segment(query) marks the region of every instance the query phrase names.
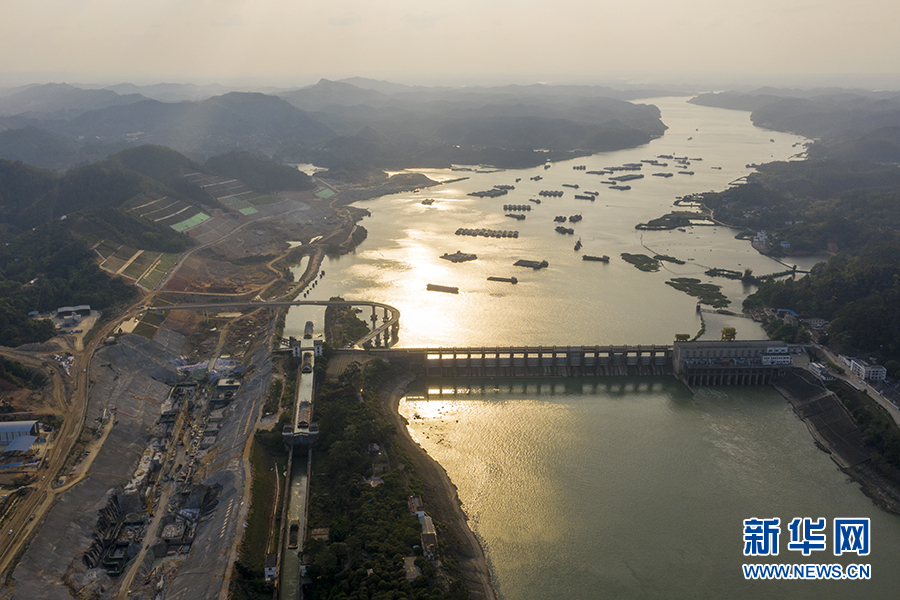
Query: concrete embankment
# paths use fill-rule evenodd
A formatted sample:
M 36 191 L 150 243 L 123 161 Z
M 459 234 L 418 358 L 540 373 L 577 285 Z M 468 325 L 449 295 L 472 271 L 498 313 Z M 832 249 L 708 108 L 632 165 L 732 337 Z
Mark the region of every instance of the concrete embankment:
M 805 422 L 820 448 L 829 453 L 834 461 L 844 469 L 856 466 L 866 461 L 871 457 L 866 448 L 862 433 L 853 421 L 838 398 L 815 380 L 811 374 L 796 370 L 773 386 L 792 404 L 796 414 Z

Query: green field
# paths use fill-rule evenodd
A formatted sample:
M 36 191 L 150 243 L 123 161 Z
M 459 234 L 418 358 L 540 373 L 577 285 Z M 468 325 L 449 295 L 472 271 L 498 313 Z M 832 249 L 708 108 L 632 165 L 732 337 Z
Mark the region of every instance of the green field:
M 146 313 L 142 320 L 140 324 L 146 324 L 154 327 L 159 328 L 165 320 L 165 319 L 169 311 L 166 311 L 162 313 L 150 312 Z
M 165 274 L 165 272 L 161 272 L 155 269 L 151 271 L 138 282 L 139 285 L 145 289 L 152 290 L 161 281 Z
M 189 219 L 169 226 L 177 232 L 182 232 L 198 225 L 211 218 L 204 213 L 200 212 Z
M 116 273 L 125 263 L 127 261 L 114 256 L 107 259 L 103 264 L 103 268 L 108 271 Z
M 135 280 L 139 279 L 150 266 L 158 259 L 161 254 L 154 252 L 144 252 L 139 256 L 123 271 L 122 275 Z
M 160 256 L 158 261 L 154 268 L 141 279 L 138 284 L 148 290 L 152 289 L 156 286 L 175 263 L 178 255 L 165 253 Z
M 160 256 L 159 261 L 154 270 L 160 270 L 164 272 L 168 272 L 176 262 L 178 258 L 177 254 L 165 253 Z

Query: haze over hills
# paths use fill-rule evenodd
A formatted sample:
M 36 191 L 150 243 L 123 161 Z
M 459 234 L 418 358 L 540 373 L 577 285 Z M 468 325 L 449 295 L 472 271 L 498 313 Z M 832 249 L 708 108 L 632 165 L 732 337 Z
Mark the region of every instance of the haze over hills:
M 142 142 L 168 146 L 200 159 L 239 148 L 255 151 L 288 162 L 316 162 L 328 168 L 365 160 L 363 166 L 398 168 L 416 165 L 447 166 L 454 161 L 468 163 L 490 160 L 501 166 L 522 166 L 544 162 L 538 149 L 562 151 L 619 149 L 644 143 L 666 131 L 655 108 L 608 97 L 614 92 L 606 88 L 583 86 L 517 86 L 457 89 L 413 87 L 358 79 L 370 87 L 323 80 L 316 85 L 275 95 L 234 91 L 199 101 L 161 102 L 133 94 L 122 96 L 111 90 L 80 90 L 86 94 L 69 113 L 60 112 L 59 86 L 35 86 L 0 99 L 7 116 L 1 119 L 0 155 L 13 159 L 43 158 L 36 165 L 65 169 L 96 155 L 84 151 L 92 143 L 118 150 L 123 143 Z M 367 153 L 343 152 L 343 138 L 351 139 L 365 131 L 375 131 L 379 140 Z M 56 112 L 14 112 L 24 106 L 23 93 L 32 104 L 55 108 Z M 144 88 L 118 84 L 119 91 L 136 91 Z M 181 88 L 182 92 L 197 93 L 201 88 Z M 415 153 L 403 149 L 414 145 Z
M 867 133 L 880 128 L 900 125 L 900 92 L 871 92 L 863 90 L 847 90 L 833 89 L 805 90 L 764 88 L 751 93 L 726 92 L 711 94 L 701 94 L 690 101 L 695 104 L 725 108 L 751 111 L 752 122 L 760 127 L 782 131 L 790 131 L 811 137 L 831 139 L 843 138 Z
M 83 89 L 66 84 L 49 83 L 44 85 L 32 86 L 4 97 L 0 97 L 0 116 L 16 115 L 44 119 L 62 119 L 71 118 L 88 111 L 110 106 L 125 105 L 147 99 L 139 93 L 122 94 L 108 90 Z

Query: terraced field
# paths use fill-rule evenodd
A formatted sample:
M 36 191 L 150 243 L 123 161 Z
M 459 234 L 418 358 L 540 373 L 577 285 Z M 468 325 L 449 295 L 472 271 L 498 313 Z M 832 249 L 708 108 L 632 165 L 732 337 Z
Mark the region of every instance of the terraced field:
M 153 289 L 173 266 L 177 260 L 177 255 L 163 253 L 158 259 L 152 270 L 146 273 L 143 278 L 138 281 L 138 285 L 149 290 Z

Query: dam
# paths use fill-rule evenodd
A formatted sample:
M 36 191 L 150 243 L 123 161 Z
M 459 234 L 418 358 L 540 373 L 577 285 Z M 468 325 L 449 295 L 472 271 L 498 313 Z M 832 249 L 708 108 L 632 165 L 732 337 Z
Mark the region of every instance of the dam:
M 555 377 L 638 376 L 673 375 L 687 385 L 767 385 L 782 378 L 793 363 L 791 348 L 781 341 L 757 340 L 751 341 L 678 342 L 673 345 L 512 347 L 394 348 L 373 350 L 381 359 L 404 365 L 415 373 L 428 378 Z

